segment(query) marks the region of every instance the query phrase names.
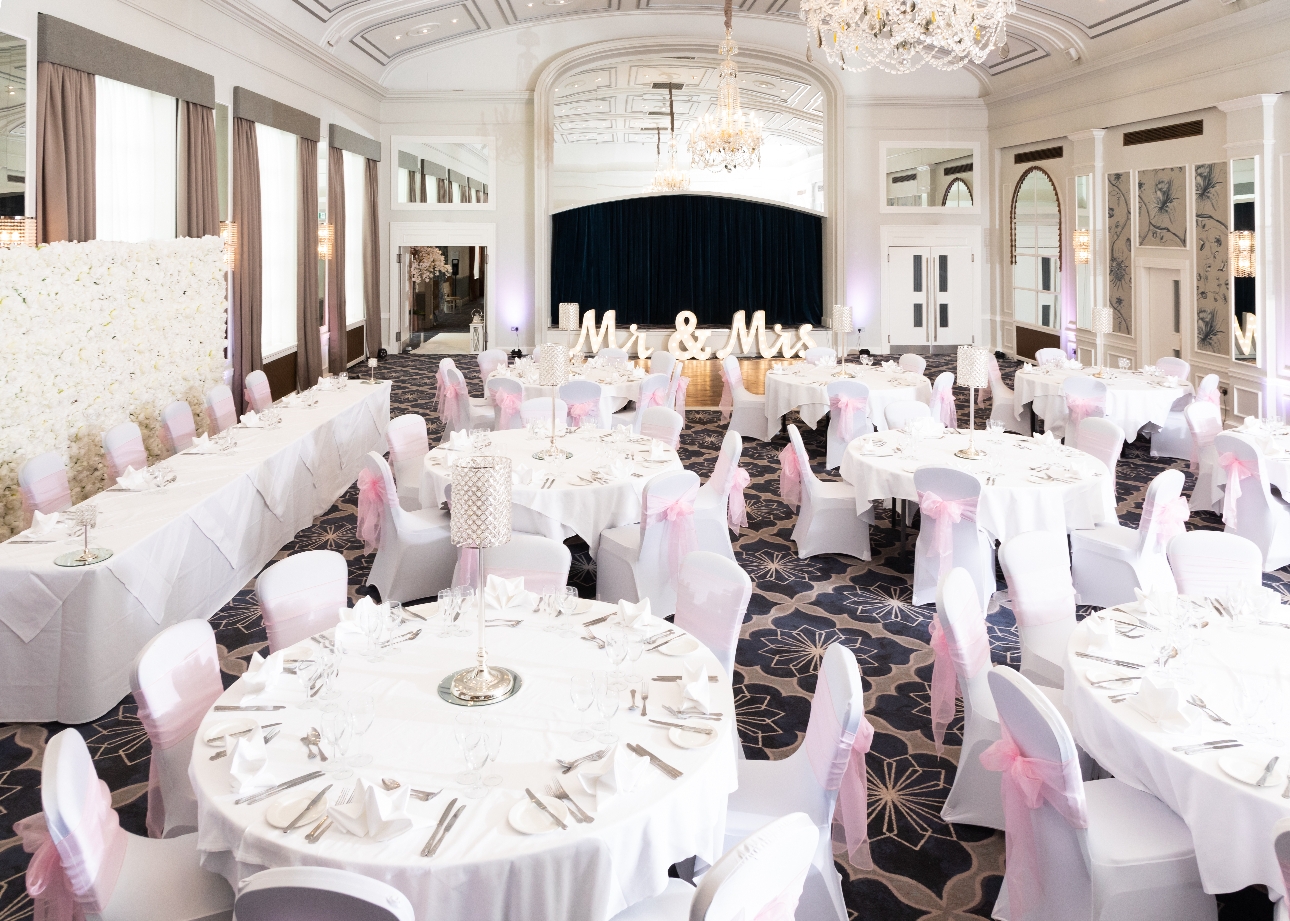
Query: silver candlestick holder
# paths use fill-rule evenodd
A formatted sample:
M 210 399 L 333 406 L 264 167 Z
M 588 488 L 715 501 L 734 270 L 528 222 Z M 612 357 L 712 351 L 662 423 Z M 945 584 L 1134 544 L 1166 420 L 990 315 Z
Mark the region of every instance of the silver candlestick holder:
M 549 446 L 534 453 L 534 459 L 549 461 L 556 460 L 566 460 L 572 457 L 572 453 L 557 446 L 556 442 L 558 387 L 569 379 L 570 367 L 569 349 L 563 345 L 552 343 L 547 343 L 542 346 L 539 361 L 539 385 L 552 388 L 551 401 L 551 425 Z
M 61 555 L 54 560 L 55 564 L 62 567 L 78 567 L 96 564 L 113 556 L 113 551 L 105 548 L 90 548 L 89 543 L 90 532 L 97 525 L 97 507 L 87 502 L 68 510 L 63 513 L 66 518 L 82 531 L 84 541 L 82 552 L 71 551 Z

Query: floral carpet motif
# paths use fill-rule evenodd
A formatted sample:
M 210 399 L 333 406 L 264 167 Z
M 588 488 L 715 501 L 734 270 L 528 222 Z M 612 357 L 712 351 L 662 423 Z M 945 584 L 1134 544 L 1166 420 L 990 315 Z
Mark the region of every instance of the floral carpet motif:
M 779 759 L 793 752 L 803 739 L 821 655 L 829 644 L 840 641 L 855 653 L 864 677 L 868 715 L 877 732 L 867 761 L 873 870 L 850 867 L 840 846 L 836 858 L 850 915 L 864 921 L 937 921 L 988 917 L 1003 878 L 1004 836 L 986 828 L 944 823 L 939 813 L 952 784 L 959 751 L 959 720 L 950 725 L 943 757 L 934 752 L 928 699 L 933 659 L 927 640 L 932 607 L 912 605 L 913 531 L 904 551 L 885 513 L 871 531 L 872 561 L 827 555 L 801 561 L 790 538 L 795 513 L 777 498 L 778 454 L 788 441 L 783 433 L 771 442 L 745 441 L 742 465 L 753 481 L 748 493 L 749 526 L 735 539 L 735 556 L 755 582 L 737 656 L 735 697 L 738 727 L 747 757 Z M 12 830 L 14 821 L 40 810 L 40 765 L 46 740 L 66 727 L 56 724 L 0 724 L 0 921 L 18 921 L 33 915 L 22 877 L 28 860 Z M 85 738 L 127 831 L 145 835 L 146 793 L 150 746 L 129 696 L 106 715 L 77 729 Z M 278 554 L 278 558 L 307 549 L 335 549 L 349 559 L 351 593 L 363 584 L 372 562 L 356 535 L 356 491 L 352 489 Z M 250 655 L 268 644 L 250 585 L 213 617 L 226 686 L 244 672 Z M 433 406 L 437 356 L 403 355 L 382 362 L 381 375 L 394 379 L 392 414 L 415 412 L 427 417 L 433 442 L 442 434 Z M 1148 483 L 1171 462 L 1153 459 L 1141 441 L 1125 449 L 1118 472 L 1118 512 L 1124 525 L 1136 524 Z M 690 411 L 679 450 L 686 466 L 706 478 L 711 473 L 724 428 L 716 411 Z M 1017 666 L 1019 658 L 1014 617 L 1006 606 L 988 617 L 993 662 Z M 1273 916 L 1265 894 L 1249 890 L 1219 897 L 1222 921 L 1262 921 Z M 571 577 L 586 598 L 595 595 L 595 565 L 583 543 L 570 543 L 575 554 Z M 824 427 L 814 432 L 799 425 L 810 457 L 824 457 Z M 473 393 L 481 390 L 474 358 L 456 357 Z M 1188 523 L 1191 528 L 1220 528 L 1217 516 L 1197 513 Z M 1265 576 L 1265 583 L 1290 594 L 1290 579 L 1281 571 Z M 927 376 L 953 369 L 953 358 L 932 357 Z M 967 405 L 958 393 L 964 425 Z

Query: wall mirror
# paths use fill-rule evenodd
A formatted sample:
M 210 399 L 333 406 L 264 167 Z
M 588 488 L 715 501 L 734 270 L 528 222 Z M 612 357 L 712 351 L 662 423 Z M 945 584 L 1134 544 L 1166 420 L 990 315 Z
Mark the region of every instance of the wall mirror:
M 393 158 L 394 206 L 400 208 L 455 209 L 493 210 L 495 206 L 490 197 L 495 180 L 495 145 L 490 138 L 396 137 L 392 143 L 397 156 Z
M 1032 167 L 1023 174 L 1014 193 L 1013 224 L 1013 293 L 1014 315 L 1017 321 L 1055 330 L 1060 328 L 1059 292 L 1060 288 L 1060 207 L 1056 188 L 1050 176 L 1042 168 Z
M 1231 250 L 1229 261 L 1232 277 L 1233 333 L 1233 358 L 1240 362 L 1257 363 L 1259 333 L 1256 290 L 1257 281 L 1256 224 L 1256 158 L 1232 160 L 1232 214 L 1230 242 Z
M 26 161 L 27 139 L 26 99 L 27 81 L 27 42 L 23 39 L 0 32 L 0 92 L 3 102 L 0 106 L 0 156 L 4 157 L 0 176 L 0 216 L 23 216 L 26 212 Z
M 976 144 L 949 146 L 921 146 L 883 143 L 881 153 L 882 174 L 881 211 L 914 209 L 927 210 L 955 209 L 980 213 L 975 172 L 978 149 Z

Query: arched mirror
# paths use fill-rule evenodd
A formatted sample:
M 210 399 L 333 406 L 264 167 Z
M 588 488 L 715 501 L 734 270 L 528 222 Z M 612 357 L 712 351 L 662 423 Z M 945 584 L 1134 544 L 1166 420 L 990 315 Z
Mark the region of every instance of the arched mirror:
M 970 207 L 973 203 L 971 190 L 967 183 L 962 178 L 956 178 L 946 187 L 941 203 L 942 207 Z
M 1032 166 L 1021 178 L 1014 192 L 1012 214 L 1014 313 L 1015 321 L 1056 330 L 1060 325 L 1059 292 L 1060 254 L 1060 204 L 1052 178 L 1041 168 Z

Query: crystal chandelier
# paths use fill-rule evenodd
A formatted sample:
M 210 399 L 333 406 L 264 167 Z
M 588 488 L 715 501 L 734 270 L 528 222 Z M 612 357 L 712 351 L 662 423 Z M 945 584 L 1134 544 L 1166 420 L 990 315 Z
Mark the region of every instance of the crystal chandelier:
M 719 46 L 718 51 L 725 59 L 720 66 L 718 85 L 717 114 L 706 113 L 690 137 L 689 148 L 692 164 L 699 168 L 731 170 L 759 165 L 762 141 L 761 125 L 751 113 L 744 113 L 740 106 L 739 90 L 737 85 L 738 70 L 732 59 L 739 50 L 732 37 L 732 0 L 725 0 L 725 39 Z
M 828 60 L 848 70 L 862 71 L 874 66 L 894 74 L 909 73 L 926 61 L 941 70 L 956 70 L 971 61 L 979 64 L 1006 40 L 1005 17 L 1016 12 L 1016 0 L 887 0 L 881 3 L 870 0 L 801 0 L 801 17 L 808 23 L 808 61 L 812 44 L 825 52 Z
M 664 167 L 661 154 L 661 129 L 656 129 L 658 136 L 656 143 L 656 158 L 657 168 L 651 185 L 647 191 L 671 193 L 688 191 L 690 184 L 690 178 L 687 172 L 679 169 L 676 164 L 677 147 L 674 135 L 669 139 L 667 165 Z

